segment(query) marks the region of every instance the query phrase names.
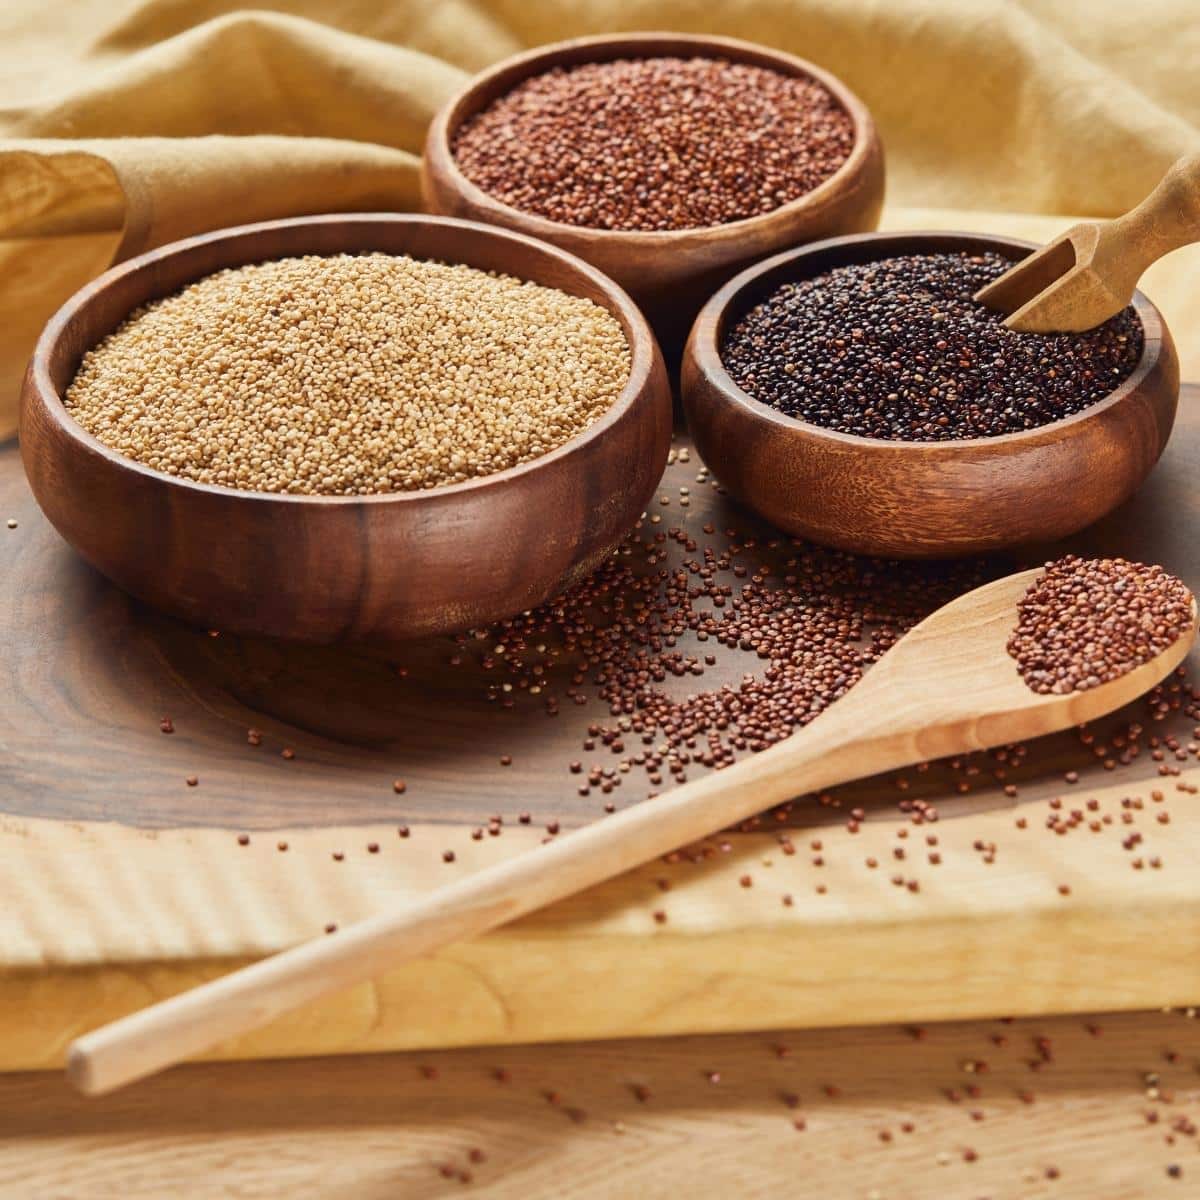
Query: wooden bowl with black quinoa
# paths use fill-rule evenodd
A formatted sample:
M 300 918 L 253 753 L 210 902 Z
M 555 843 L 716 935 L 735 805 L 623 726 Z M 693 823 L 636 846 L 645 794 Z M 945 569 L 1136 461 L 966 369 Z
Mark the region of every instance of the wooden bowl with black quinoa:
M 132 595 L 205 629 L 318 642 L 396 639 L 475 627 L 532 608 L 593 571 L 635 524 L 664 470 L 671 434 L 671 397 L 661 354 L 645 320 L 627 295 L 593 267 L 552 246 L 513 233 L 462 221 L 407 214 L 353 214 L 289 219 L 217 231 L 163 247 L 117 266 L 73 296 L 46 325 L 26 375 L 20 413 L 21 452 L 32 490 L 50 521 L 82 557 Z
M 876 228 L 884 199 L 883 148 L 868 108 L 842 81 L 806 60 L 749 41 L 713 36 L 650 32 L 584 37 L 535 49 L 502 61 L 474 77 L 437 112 L 428 130 L 422 166 L 422 188 L 427 210 L 500 225 L 551 242 L 597 266 L 627 290 L 648 316 L 666 351 L 678 353 L 706 296 L 746 264 L 802 242 Z
M 1173 425 L 1179 393 L 1178 356 L 1161 314 L 1140 291 L 1122 314 L 1087 334 L 1040 335 L 1009 332 L 999 316 L 970 300 L 975 290 L 1031 251 L 1030 243 L 985 235 L 930 232 L 850 236 L 788 251 L 745 270 L 712 296 L 694 323 L 682 364 L 682 396 L 687 422 L 702 457 L 725 487 L 785 532 L 856 553 L 905 558 L 952 557 L 1059 539 L 1095 522 L 1135 492 L 1161 455 Z

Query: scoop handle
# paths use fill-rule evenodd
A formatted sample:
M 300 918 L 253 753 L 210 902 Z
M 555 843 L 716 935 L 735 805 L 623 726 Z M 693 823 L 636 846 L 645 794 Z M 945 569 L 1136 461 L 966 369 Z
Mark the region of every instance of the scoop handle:
M 1152 192 L 1132 210 L 1111 223 L 1109 238 L 1123 247 L 1123 255 L 1129 266 L 1136 266 L 1137 276 L 1160 257 L 1173 250 L 1200 240 L 1200 151 L 1181 157 L 1172 165 Z

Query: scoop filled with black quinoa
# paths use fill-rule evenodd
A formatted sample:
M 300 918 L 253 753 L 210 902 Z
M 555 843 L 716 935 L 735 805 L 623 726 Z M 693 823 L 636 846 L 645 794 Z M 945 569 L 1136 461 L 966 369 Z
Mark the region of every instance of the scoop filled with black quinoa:
M 1105 398 L 1132 373 L 1143 352 L 1143 329 L 1132 306 L 1088 333 L 1045 335 L 1010 332 L 1003 324 L 1003 316 L 971 300 L 973 294 L 1012 265 L 1000 254 L 959 252 L 903 255 L 865 263 L 839 266 L 813 278 L 782 284 L 728 328 L 721 347 L 722 362 L 735 383 L 753 398 L 791 417 L 836 431 L 874 439 L 925 442 L 999 436 L 1029 430 L 1077 413 Z

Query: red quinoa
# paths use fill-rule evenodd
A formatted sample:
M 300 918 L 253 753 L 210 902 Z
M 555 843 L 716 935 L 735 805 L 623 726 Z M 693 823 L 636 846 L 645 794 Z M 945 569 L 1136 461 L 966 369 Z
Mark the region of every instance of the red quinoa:
M 1093 688 L 1118 678 L 1154 658 L 1180 638 L 1192 626 L 1192 596 L 1185 584 L 1161 568 L 1117 559 L 1084 560 L 1072 555 L 1048 564 L 1019 604 L 1018 624 L 1007 646 L 1024 680 L 1034 692 L 1061 694 Z
M 713 226 L 764 214 L 804 195 L 830 177 L 847 158 L 854 144 L 853 122 L 838 100 L 817 80 L 717 58 L 655 57 L 607 61 L 554 69 L 527 79 L 463 124 L 454 137 L 452 149 L 461 170 L 474 184 L 509 205 L 561 223 L 602 229 L 656 231 Z

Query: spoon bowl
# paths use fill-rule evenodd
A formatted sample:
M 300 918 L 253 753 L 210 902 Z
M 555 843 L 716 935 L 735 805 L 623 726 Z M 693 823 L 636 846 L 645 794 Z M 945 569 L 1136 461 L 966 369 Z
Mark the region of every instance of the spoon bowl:
M 899 641 L 857 686 L 803 728 L 765 751 L 622 811 L 518 857 L 487 867 L 406 907 L 393 907 L 331 936 L 298 947 L 135 1013 L 76 1040 L 68 1056 L 71 1082 L 87 1094 L 104 1093 L 250 1030 L 323 995 L 368 980 L 391 966 L 487 931 L 803 794 L 939 756 L 973 751 L 1058 731 L 1114 710 L 1157 684 L 1180 664 L 1196 636 L 1196 607 L 1193 600 L 1190 626 L 1161 653 L 1125 675 L 1091 689 L 1062 695 L 1036 693 L 1026 686 L 1006 645 L 1017 624 L 1019 603 L 1040 572 L 1034 569 L 983 586 L 943 606 Z
M 1180 665 L 1188 654 L 1197 632 L 1197 606 L 1193 597 L 1191 627 L 1164 651 L 1131 671 L 1097 687 L 1060 694 L 1035 693 L 1024 681 L 1007 649 L 1019 602 L 1043 571 L 1035 567 L 988 583 L 948 603 L 915 626 L 877 663 L 845 699 L 832 706 L 820 719 L 859 720 L 876 705 L 887 706 L 883 717 L 874 717 L 888 746 L 883 755 L 901 754 L 904 760 L 890 765 L 899 766 L 1030 739 L 1097 719 L 1148 692 Z M 853 776 L 857 778 L 891 767 L 874 766 Z M 908 729 L 902 746 L 893 743 L 900 729 Z

